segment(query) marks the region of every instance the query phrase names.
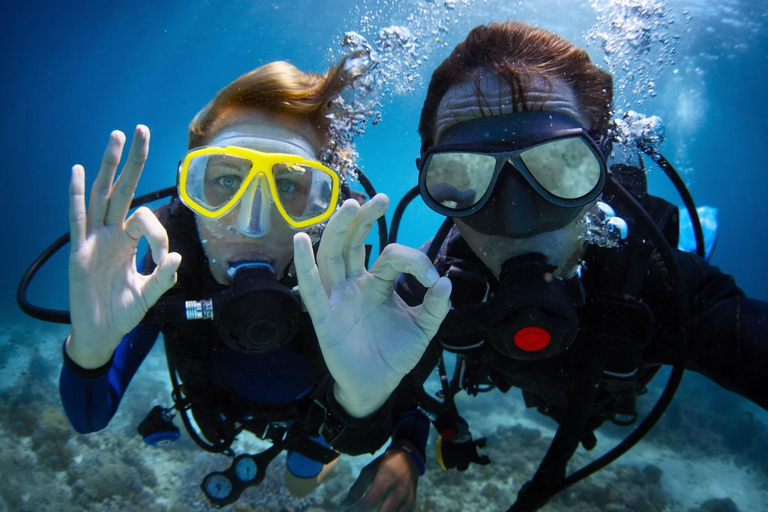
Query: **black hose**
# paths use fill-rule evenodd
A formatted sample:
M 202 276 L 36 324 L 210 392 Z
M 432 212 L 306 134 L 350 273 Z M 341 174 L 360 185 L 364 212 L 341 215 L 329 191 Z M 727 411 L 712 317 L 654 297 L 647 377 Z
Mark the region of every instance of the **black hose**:
M 433 263 L 443 243 L 447 237 L 454 223 L 452 217 L 446 217 L 445 221 L 441 225 L 437 233 L 429 246 L 427 253 L 428 257 Z
M 379 255 L 388 243 L 387 228 L 385 216 L 382 215 L 377 221 L 379 236 Z M 361 169 L 358 172 L 358 179 L 371 200 L 377 193 L 375 189 L 370 181 Z
M 399 202 L 393 215 L 390 230 L 388 243 L 396 243 L 399 232 L 399 226 L 405 211 L 405 210 L 409 205 L 420 193 L 418 184 L 408 191 Z
M 168 357 L 166 357 L 172 388 L 172 396 L 175 404 L 174 408 L 178 411 L 187 432 L 192 440 L 201 448 L 211 453 L 222 453 L 228 455 L 233 455 L 230 448 L 234 438 L 230 439 L 221 440 L 217 443 L 210 443 L 203 439 L 202 435 L 193 427 L 189 414 L 191 400 L 184 398 L 182 384 L 179 379 L 176 364 L 177 358 L 171 356 L 173 349 L 167 340 L 165 346 Z
M 694 232 L 696 244 L 696 254 L 703 259 L 706 258 L 706 248 L 704 242 L 703 230 L 694 201 L 690 193 L 679 174 L 676 170 L 663 155 L 657 152 L 643 149 L 656 163 L 662 169 L 672 182 L 682 199 L 690 216 Z

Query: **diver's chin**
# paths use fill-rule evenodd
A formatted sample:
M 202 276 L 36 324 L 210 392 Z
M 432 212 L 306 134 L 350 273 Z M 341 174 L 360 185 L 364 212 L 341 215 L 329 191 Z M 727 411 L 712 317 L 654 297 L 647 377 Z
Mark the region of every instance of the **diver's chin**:
M 583 244 L 574 231 L 574 225 L 571 223 L 559 229 L 522 238 L 516 238 L 505 235 L 492 235 L 480 233 L 463 223 L 457 222 L 458 227 L 464 239 L 483 263 L 484 263 L 498 279 L 503 264 L 509 259 L 529 254 L 541 254 L 545 256 L 549 264 L 557 268 L 556 276 L 570 271 L 566 268 L 570 263 Z

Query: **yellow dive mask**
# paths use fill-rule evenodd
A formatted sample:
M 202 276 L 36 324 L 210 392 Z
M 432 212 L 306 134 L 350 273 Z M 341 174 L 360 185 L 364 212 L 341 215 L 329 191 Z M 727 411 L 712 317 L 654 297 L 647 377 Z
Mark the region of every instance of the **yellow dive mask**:
M 249 216 L 255 224 L 271 202 L 290 227 L 299 230 L 323 222 L 331 216 L 337 206 L 339 195 L 339 179 L 337 173 L 320 163 L 297 155 L 284 153 L 267 153 L 236 146 L 217 147 L 207 146 L 191 150 L 186 154 L 178 169 L 178 192 L 182 203 L 198 214 L 209 219 L 216 219 L 226 214 L 242 201 L 241 209 L 247 207 Z

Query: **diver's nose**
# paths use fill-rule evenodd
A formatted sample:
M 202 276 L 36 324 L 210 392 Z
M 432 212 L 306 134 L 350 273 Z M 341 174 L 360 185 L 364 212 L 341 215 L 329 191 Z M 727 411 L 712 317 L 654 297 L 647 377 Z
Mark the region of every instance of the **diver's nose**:
M 517 236 L 531 236 L 539 225 L 540 220 L 538 215 L 539 211 L 536 192 L 518 169 L 511 164 L 507 163 L 498 178 L 494 191 L 489 199 L 496 221 L 502 225 L 506 225 L 507 229 Z
M 257 176 L 249 186 L 240 202 L 237 220 L 237 228 L 240 233 L 246 236 L 253 237 L 262 237 L 269 233 L 271 225 L 271 200 L 265 176 Z
M 506 163 L 499 175 L 489 199 L 481 209 L 469 216 L 463 218 L 464 222 L 471 227 L 485 233 L 497 232 L 515 238 L 522 238 L 531 236 L 537 233 L 540 226 L 540 206 L 536 192 L 518 169 L 510 163 Z

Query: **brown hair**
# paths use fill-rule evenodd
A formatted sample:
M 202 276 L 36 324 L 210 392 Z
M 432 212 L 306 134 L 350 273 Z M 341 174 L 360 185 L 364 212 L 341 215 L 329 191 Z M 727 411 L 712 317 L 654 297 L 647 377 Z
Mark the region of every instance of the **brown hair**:
M 331 134 L 330 121 L 327 117 L 329 101 L 343 89 L 348 83 L 343 61 L 332 67 L 323 75 L 314 73 L 303 72 L 288 62 L 278 61 L 261 66 L 241 76 L 219 91 L 216 95 L 193 119 L 188 130 L 188 148 L 204 146 L 216 132 L 227 124 L 223 117 L 229 108 L 238 107 L 258 109 L 308 120 L 319 132 L 322 142 L 322 148 L 334 151 L 347 152 L 346 148 L 338 148 Z
M 437 68 L 433 73 L 423 107 L 419 127 L 423 148 L 433 144 L 435 118 L 440 101 L 450 88 L 468 78 L 473 78 L 478 101 L 482 102 L 479 86 L 482 69 L 489 69 L 508 83 L 512 91 L 513 107 L 527 110 L 526 99 L 526 80 L 531 76 L 539 76 L 547 80 L 557 76 L 573 87 L 580 110 L 589 121 L 590 126 L 584 127 L 597 139 L 607 131 L 612 99 L 612 79 L 610 75 L 593 64 L 586 51 L 576 46 L 553 33 L 521 23 L 508 21 L 475 27 L 468 35 Z

